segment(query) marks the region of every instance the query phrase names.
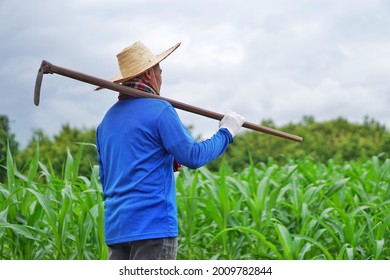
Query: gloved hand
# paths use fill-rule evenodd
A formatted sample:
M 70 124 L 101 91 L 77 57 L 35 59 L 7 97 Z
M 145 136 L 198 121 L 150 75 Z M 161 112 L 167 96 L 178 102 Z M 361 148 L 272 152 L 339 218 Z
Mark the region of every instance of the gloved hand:
M 219 128 L 227 128 L 233 137 L 237 134 L 239 130 L 245 121 L 245 118 L 235 112 L 229 110 L 222 119 L 219 124 Z

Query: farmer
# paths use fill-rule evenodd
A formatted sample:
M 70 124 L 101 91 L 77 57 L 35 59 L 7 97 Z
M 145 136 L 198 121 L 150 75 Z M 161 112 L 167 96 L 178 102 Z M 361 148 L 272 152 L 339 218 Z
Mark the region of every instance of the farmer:
M 109 251 L 109 259 L 176 259 L 178 238 L 178 226 L 174 172 L 182 165 L 192 168 L 198 168 L 212 161 L 224 152 L 238 132 L 244 121 L 243 117 L 233 112 L 227 113 L 219 124 L 219 128 L 211 138 L 202 142 L 196 142 L 181 122 L 175 109 L 166 101 L 150 98 L 135 98 L 119 93 L 118 100 L 107 112 L 97 129 L 97 145 L 99 166 L 105 204 L 105 238 Z M 176 45 L 159 55 L 154 55 L 142 42 L 137 42 L 117 54 L 120 72 L 112 81 L 149 93 L 159 95 L 162 81 L 160 62 L 172 53 L 181 43 Z

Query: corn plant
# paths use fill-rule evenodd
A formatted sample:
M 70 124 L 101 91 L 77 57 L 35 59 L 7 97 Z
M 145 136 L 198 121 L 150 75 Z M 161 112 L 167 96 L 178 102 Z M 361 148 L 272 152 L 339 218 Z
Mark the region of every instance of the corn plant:
M 107 249 L 104 244 L 103 227 L 103 205 L 100 185 L 98 181 L 98 167 L 92 166 L 90 178 L 78 176 L 78 168 L 82 153 L 82 146 L 75 159 L 68 151 L 64 164 L 63 173 L 60 177 L 48 167 L 39 162 L 39 147 L 37 147 L 34 157 L 31 159 L 27 175 L 23 175 L 17 168 L 11 154 L 8 149 L 7 162 L 7 182 L 0 185 L 0 259 L 107 259 Z
M 355 163 L 335 164 L 332 160 L 324 164 L 304 160 L 280 166 L 272 163 L 255 165 L 251 163 L 243 172 L 233 173 L 226 164 L 221 166 L 219 174 L 212 174 L 205 167 L 193 172 L 188 171 L 182 172 L 178 180 L 180 227 L 181 237 L 179 257 L 185 259 L 361 259 L 390 259 L 390 253 L 390 190 L 390 159 L 382 161 L 377 157 L 362 164 Z
M 226 162 L 221 165 L 218 172 L 212 172 L 206 167 L 195 170 L 184 168 L 176 175 L 176 182 L 179 224 L 179 259 L 280 259 L 284 260 L 339 259 L 359 260 L 390 259 L 390 159 L 381 159 L 379 155 L 363 163 L 351 162 L 340 164 L 330 160 L 325 163 L 319 163 L 309 159 L 294 161 L 281 165 L 270 160 L 266 163 L 250 163 L 241 172 L 234 172 Z M 39 146 L 23 170 L 18 169 L 9 148 L 6 162 L 7 180 L 0 183 L 0 259 L 107 259 L 107 248 L 104 241 L 102 192 L 97 166 L 91 165 L 91 173 L 89 177 L 78 175 L 83 149 L 82 144 L 75 157 L 68 151 L 61 174 L 56 174 L 49 164 L 45 165 L 39 161 Z

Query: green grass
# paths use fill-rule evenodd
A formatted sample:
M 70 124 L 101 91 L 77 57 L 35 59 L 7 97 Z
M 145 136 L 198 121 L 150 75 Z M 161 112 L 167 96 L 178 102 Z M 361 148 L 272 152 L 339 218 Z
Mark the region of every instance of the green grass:
M 367 162 L 338 164 L 332 161 L 322 164 L 308 160 L 292 161 L 287 164 L 279 165 L 272 162 L 255 164 L 251 163 L 240 173 L 232 172 L 227 164 L 223 164 L 217 173 L 212 173 L 206 168 L 191 170 L 184 168 L 176 175 L 180 234 L 178 259 L 306 259 L 357 259 L 361 260 L 390 259 L 390 159 L 386 160 L 374 157 Z M 103 224 L 103 204 L 97 166 L 92 166 L 90 176 L 85 177 L 78 174 L 83 149 L 80 145 L 80 152 L 74 157 L 68 152 L 64 162 L 62 174 L 55 174 L 53 170 L 39 161 L 39 148 L 37 147 L 34 157 L 28 161 L 26 170 L 20 171 L 16 166 L 12 154 L 8 152 L 6 166 L 8 179 L 0 184 L 0 259 L 107 259 L 107 249 L 104 243 Z

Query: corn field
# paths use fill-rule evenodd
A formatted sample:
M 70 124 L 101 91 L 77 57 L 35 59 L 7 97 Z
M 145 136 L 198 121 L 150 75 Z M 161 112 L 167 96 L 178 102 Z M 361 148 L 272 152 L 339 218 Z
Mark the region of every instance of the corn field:
M 225 162 L 216 174 L 206 168 L 191 170 L 184 168 L 176 175 L 179 222 L 179 244 L 178 259 L 246 259 L 287 260 L 336 259 L 361 260 L 390 259 L 390 159 L 373 158 L 363 163 L 350 162 L 339 165 L 331 160 L 324 164 L 308 160 L 292 161 L 283 165 L 272 162 L 255 164 L 251 163 L 240 172 L 233 172 Z M 97 166 L 92 166 L 90 177 L 80 176 L 78 172 L 83 150 L 82 145 L 77 155 L 72 155 L 69 150 L 64 162 L 62 175 L 56 175 L 52 169 L 39 161 L 39 150 L 38 146 L 33 158 L 28 160 L 23 172 L 17 169 L 12 154 L 8 151 L 6 164 L 7 180 L 0 183 L 0 259 L 17 259 L 21 260 L 38 259 L 107 259 L 107 248 L 104 242 L 103 215 L 104 209 Z

